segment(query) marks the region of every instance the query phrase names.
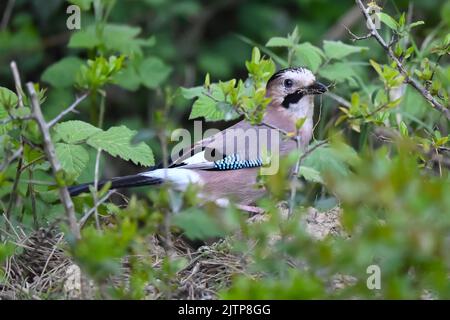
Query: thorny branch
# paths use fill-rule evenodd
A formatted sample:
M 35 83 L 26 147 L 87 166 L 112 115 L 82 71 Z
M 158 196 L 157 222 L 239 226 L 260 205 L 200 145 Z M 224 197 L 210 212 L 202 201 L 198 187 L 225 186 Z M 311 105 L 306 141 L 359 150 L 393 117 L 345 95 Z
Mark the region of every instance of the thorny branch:
M 11 71 L 12 71 L 16 89 L 17 94 L 18 98 L 18 103 L 19 107 L 24 107 L 23 100 L 23 90 L 22 88 L 20 76 L 17 65 L 15 61 L 12 61 L 10 64 Z
M 374 38 L 382 47 L 386 52 L 390 58 L 394 61 L 397 69 L 404 78 L 404 82 L 410 85 L 426 99 L 431 105 L 435 109 L 439 111 L 444 114 L 447 119 L 450 120 L 450 110 L 434 98 L 428 90 L 419 83 L 419 81 L 409 75 L 408 71 L 407 71 L 402 63 L 394 53 L 391 46 L 385 42 L 385 41 L 378 32 L 367 10 L 363 4 L 361 0 L 356 0 L 356 3 L 359 7 L 367 23 L 370 32 L 366 36 L 358 37 L 351 33 L 355 40 L 360 40 L 370 38 Z
M 31 101 L 32 113 L 38 125 L 43 137 L 44 150 L 53 172 L 55 178 L 63 171 L 60 163 L 56 156 L 55 149 L 50 134 L 48 125 L 45 121 L 33 83 L 29 82 L 27 86 Z M 73 202 L 66 186 L 59 186 L 60 199 L 64 207 L 65 212 L 69 222 L 70 229 L 73 235 L 77 240 L 81 238 L 79 228 L 76 219 Z

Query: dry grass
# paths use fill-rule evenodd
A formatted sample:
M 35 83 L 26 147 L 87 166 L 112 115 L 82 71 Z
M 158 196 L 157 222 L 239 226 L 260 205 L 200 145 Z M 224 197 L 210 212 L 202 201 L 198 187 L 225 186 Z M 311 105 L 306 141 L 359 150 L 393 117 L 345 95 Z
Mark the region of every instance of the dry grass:
M 65 244 L 62 233 L 52 229 L 47 230 L 41 229 L 29 235 L 20 228 L 15 228 L 8 234 L 20 250 L 10 257 L 2 268 L 6 277 L 0 285 L 0 299 L 81 299 L 81 274 L 79 269 L 64 252 Z M 142 258 L 153 262 L 152 267 L 156 269 L 161 268 L 164 257 L 183 258 L 188 262 L 170 281 L 171 290 L 160 290 L 150 284 L 146 289 L 146 299 L 216 299 L 219 291 L 230 285 L 232 277 L 242 274 L 257 278 L 258 274 L 249 274 L 247 267 L 250 261 L 248 255 L 231 251 L 230 239 L 223 239 L 209 245 L 205 245 L 195 249 L 180 237 L 173 238 L 169 249 L 157 237 L 151 236 L 148 241 L 148 256 Z M 314 209 L 310 209 L 304 220 L 310 233 L 319 240 L 328 234 L 339 234 L 342 230 L 339 223 L 340 209 L 334 209 L 327 212 L 319 212 Z M 123 275 L 112 279 L 113 283 L 127 286 L 129 270 L 127 259 L 123 259 Z M 253 217 L 252 224 L 265 219 L 262 217 Z

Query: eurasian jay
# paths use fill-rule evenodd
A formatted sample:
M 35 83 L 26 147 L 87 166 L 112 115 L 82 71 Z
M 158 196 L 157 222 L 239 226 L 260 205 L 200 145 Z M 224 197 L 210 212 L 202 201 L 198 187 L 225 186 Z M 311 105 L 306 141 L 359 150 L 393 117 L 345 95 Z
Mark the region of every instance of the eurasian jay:
M 313 132 L 314 95 L 321 94 L 327 91 L 327 87 L 316 80 L 314 74 L 306 68 L 296 67 L 281 70 L 275 73 L 269 80 L 266 87 L 266 95 L 272 99 L 265 112 L 262 123 L 258 125 L 252 125 L 249 121 L 244 120 L 210 137 L 197 142 L 185 151 L 166 168 L 153 168 L 147 171 L 134 175 L 113 178 L 109 180 L 98 182 L 98 188 L 102 187 L 107 181 L 111 181 L 111 189 L 163 184 L 168 183 L 178 190 L 185 190 L 190 183 L 199 185 L 201 192 L 199 197 L 218 202 L 231 201 L 241 205 L 250 205 L 265 194 L 265 190 L 256 187 L 258 172 L 263 165 L 264 152 L 277 157 L 285 155 L 298 148 L 297 141 L 280 133 L 292 133 L 300 138 L 300 147 L 305 148 L 310 142 Z M 69 187 L 69 191 L 72 196 L 89 191 L 89 187 L 92 183 Z M 300 119 L 304 121 L 298 132 L 296 124 Z

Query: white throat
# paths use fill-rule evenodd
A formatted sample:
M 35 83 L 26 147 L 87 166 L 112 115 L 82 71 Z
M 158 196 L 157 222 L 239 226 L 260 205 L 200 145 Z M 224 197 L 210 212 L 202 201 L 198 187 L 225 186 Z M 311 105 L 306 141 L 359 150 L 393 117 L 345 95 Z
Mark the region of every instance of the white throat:
M 311 119 L 313 118 L 314 110 L 314 97 L 311 95 L 307 95 L 301 99 L 296 103 L 290 103 L 289 108 L 288 107 L 287 112 L 291 113 L 295 118 L 299 119 L 304 118 Z

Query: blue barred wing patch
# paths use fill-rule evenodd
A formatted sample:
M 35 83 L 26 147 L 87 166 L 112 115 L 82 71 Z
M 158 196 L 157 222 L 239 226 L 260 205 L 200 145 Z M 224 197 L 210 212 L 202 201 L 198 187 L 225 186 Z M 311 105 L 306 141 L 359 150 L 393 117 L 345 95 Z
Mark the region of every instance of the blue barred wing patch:
M 262 160 L 258 158 L 254 160 L 241 160 L 239 155 L 237 154 L 232 154 L 220 160 L 214 162 L 214 169 L 217 170 L 235 170 L 239 169 L 259 167 L 262 166 Z

